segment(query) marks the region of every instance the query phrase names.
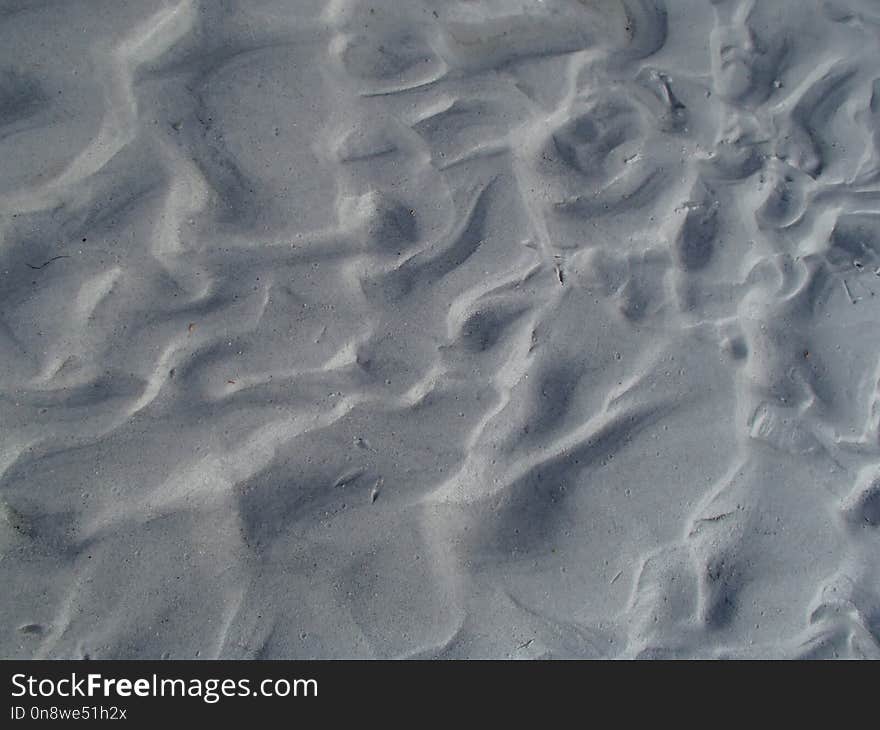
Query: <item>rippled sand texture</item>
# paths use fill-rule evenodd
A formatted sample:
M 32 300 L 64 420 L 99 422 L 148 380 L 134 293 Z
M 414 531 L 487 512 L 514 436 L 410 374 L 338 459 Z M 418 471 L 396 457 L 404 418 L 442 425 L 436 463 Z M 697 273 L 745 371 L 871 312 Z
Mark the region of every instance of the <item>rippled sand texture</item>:
M 0 655 L 7 657 L 879 657 L 880 651 L 880 180 L 880 8 L 874 0 L 667 0 L 393 2 L 258 0 L 5 0 L 0 3 L 0 548 Z

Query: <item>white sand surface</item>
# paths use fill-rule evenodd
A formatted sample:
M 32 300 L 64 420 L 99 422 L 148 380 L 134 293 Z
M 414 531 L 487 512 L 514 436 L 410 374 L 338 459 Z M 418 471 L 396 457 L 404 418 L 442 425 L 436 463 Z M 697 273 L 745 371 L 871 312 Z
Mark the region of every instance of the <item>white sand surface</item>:
M 880 93 L 880 4 L 874 0 L 241 0 L 0 0 L 0 657 L 122 658 L 493 657 L 879 657 L 880 653 Z

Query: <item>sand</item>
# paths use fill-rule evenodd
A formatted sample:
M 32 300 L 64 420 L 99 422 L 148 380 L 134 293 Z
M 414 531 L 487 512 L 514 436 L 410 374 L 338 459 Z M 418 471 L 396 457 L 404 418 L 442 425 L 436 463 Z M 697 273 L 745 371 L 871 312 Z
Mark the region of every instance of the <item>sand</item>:
M 2 0 L 0 8 L 0 652 L 4 658 L 761 658 L 880 657 L 880 170 L 880 8 L 874 0 L 497 0 L 434 2 L 379 0 Z

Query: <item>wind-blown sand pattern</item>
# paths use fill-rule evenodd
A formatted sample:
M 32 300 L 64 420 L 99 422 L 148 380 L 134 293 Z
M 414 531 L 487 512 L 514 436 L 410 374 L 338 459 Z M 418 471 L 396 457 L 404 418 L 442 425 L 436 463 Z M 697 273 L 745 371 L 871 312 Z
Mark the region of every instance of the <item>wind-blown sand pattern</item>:
M 880 296 L 880 7 L 875 0 L 494 0 L 443 2 L 248 0 L 3 0 L 0 4 L 0 557 L 2 656 L 34 658 L 581 657 L 880 657 Z

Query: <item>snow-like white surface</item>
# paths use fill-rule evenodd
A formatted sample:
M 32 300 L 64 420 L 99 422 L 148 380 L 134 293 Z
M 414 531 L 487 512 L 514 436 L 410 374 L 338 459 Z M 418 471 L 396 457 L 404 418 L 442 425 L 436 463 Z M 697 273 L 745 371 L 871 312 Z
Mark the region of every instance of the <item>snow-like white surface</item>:
M 446 2 L 246 0 L 2 0 L 0 7 L 0 647 L 3 657 L 855 657 L 880 655 L 880 441 L 880 6 L 875 0 L 494 0 Z

